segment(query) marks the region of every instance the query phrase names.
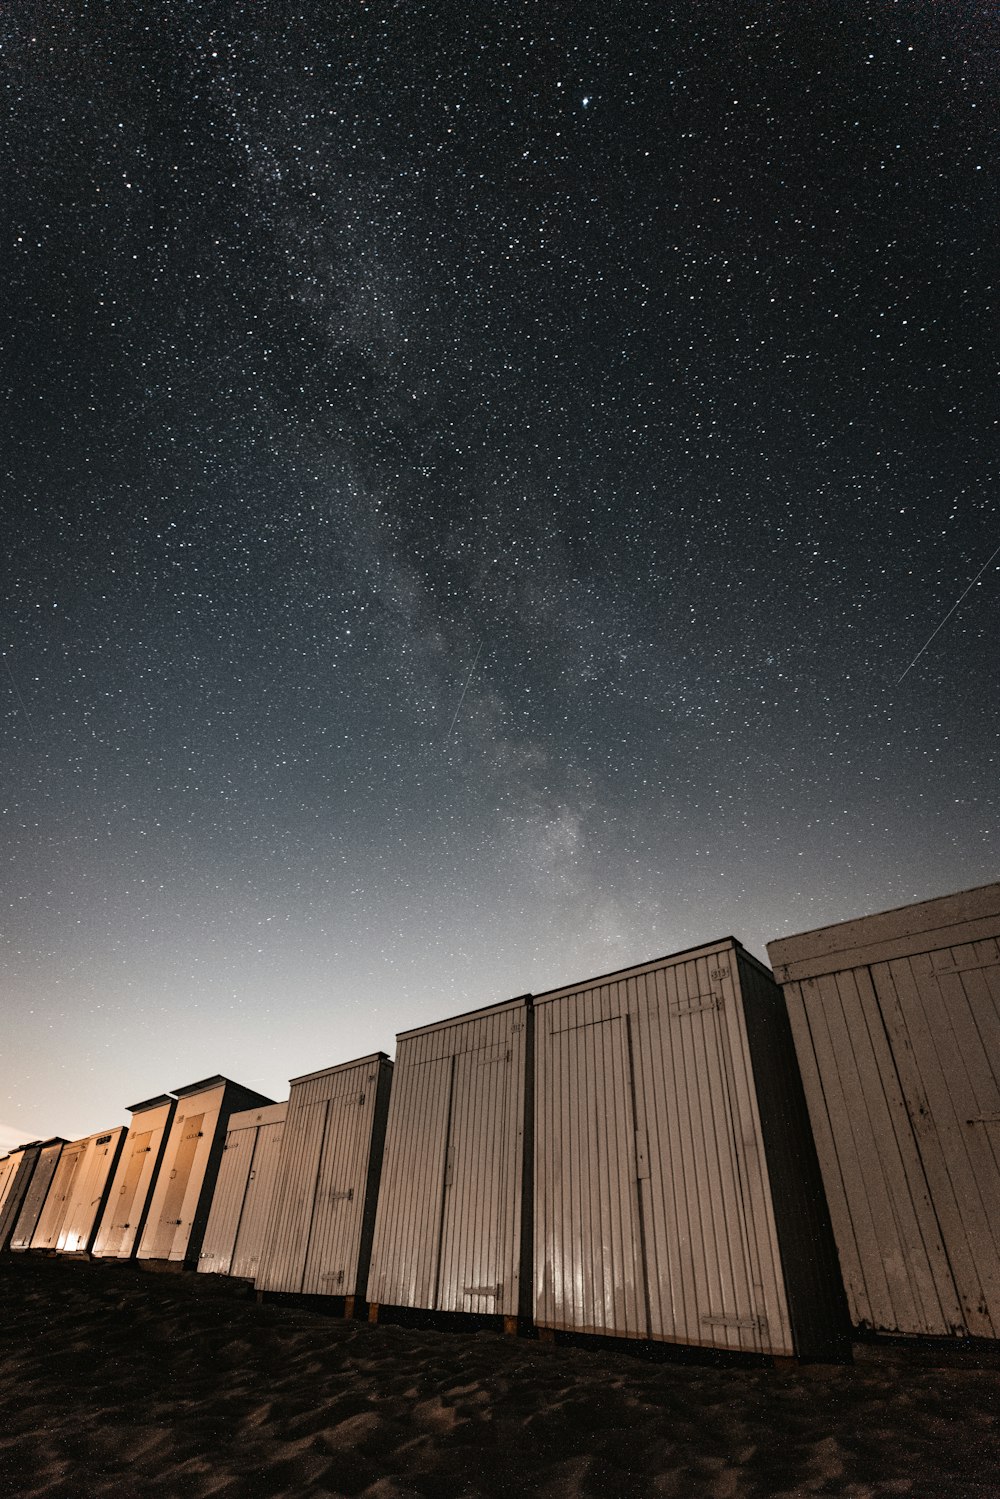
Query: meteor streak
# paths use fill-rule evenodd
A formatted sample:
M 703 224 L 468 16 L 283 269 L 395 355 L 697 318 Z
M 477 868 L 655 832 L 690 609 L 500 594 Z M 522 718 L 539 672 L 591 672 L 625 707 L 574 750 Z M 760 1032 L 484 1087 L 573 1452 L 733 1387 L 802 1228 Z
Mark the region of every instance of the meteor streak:
M 445 742 L 447 744 L 455 727 L 460 711 L 477 665 L 484 643 L 481 641 L 471 667 L 453 717 Z
M 896 686 L 900 684 L 915 663 L 926 650 L 936 636 L 959 607 L 968 593 L 993 561 L 1000 553 L 999 545 L 972 579 L 958 599 L 933 631 L 924 644 L 907 666 L 897 681 Z

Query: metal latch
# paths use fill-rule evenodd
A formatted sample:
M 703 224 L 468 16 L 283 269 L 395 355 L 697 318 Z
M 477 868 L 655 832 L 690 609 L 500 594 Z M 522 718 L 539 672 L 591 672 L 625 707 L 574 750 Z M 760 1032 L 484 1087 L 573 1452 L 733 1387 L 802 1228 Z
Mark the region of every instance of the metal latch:
M 635 1134 L 636 1166 L 636 1175 L 638 1180 L 650 1179 L 650 1172 L 648 1142 L 647 1134 L 644 1129 L 636 1129 Z
M 705 1314 L 700 1319 L 701 1323 L 710 1326 L 730 1327 L 740 1329 L 749 1329 L 762 1332 L 767 1329 L 767 1317 L 750 1315 L 746 1316 L 719 1314 Z
M 724 1003 L 723 996 L 713 994 L 695 996 L 688 1001 L 678 1003 L 669 1007 L 671 1015 L 680 1016 L 710 1010 L 720 1009 Z

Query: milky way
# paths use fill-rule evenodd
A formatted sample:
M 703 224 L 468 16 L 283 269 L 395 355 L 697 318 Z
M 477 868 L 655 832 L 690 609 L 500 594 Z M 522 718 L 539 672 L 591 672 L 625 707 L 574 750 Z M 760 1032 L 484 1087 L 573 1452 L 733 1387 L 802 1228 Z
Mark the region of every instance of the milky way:
M 996 878 L 998 566 L 994 560 L 903 678 L 915 655 L 999 542 L 993 349 L 999 24 L 983 5 L 550 5 L 37 3 L 8 8 L 1 22 L 9 101 L 2 128 L 5 392 L 2 733 L 4 1054 L 0 1118 L 10 1133 L 81 1133 L 122 1117 L 124 1103 L 219 1070 L 278 1096 L 288 1076 L 384 1047 L 397 1029 L 732 933 L 758 952 L 776 935 Z

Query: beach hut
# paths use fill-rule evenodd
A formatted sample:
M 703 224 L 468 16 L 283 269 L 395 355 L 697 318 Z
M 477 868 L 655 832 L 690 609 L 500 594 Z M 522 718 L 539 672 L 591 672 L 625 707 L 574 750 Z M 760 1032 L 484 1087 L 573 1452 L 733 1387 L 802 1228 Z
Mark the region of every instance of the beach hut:
M 44 1143 L 40 1141 L 34 1141 L 16 1148 L 0 1161 L 0 1251 L 8 1248 L 39 1156 Z
M 60 1138 L 53 1138 L 42 1146 L 10 1240 L 11 1252 L 23 1252 L 28 1250 L 49 1190 L 63 1147 L 67 1142 Z
M 524 1210 L 524 1123 L 530 1064 L 528 999 L 523 997 L 399 1034 L 367 1297 L 376 1308 L 381 1305 L 517 1318 L 527 1289 L 522 1271 L 527 1227 Z
M 120 1126 L 108 1131 L 102 1131 L 65 1144 L 62 1149 L 47 1193 L 28 1246 L 31 1250 L 86 1254 L 89 1250 L 100 1214 L 103 1208 L 125 1134 L 125 1128 Z
M 152 1192 L 159 1170 L 177 1100 L 166 1093 L 128 1106 L 132 1119 L 118 1162 L 92 1250 L 94 1258 L 130 1258 L 134 1253 L 144 1226 Z
M 542 994 L 534 998 L 534 1321 L 540 1327 L 778 1356 L 837 1357 L 848 1351 L 846 1315 L 818 1169 L 781 994 L 768 970 L 729 938 Z
M 344 1297 L 349 1310 L 356 1295 L 364 1295 L 381 1161 L 392 1064 L 382 1052 L 353 1061 L 292 1079 L 278 1167 L 278 1179 L 260 1270 L 254 1283 L 259 1291 Z
M 0 1249 L 8 1249 L 44 1142 L 35 1141 L 16 1148 L 0 1160 Z
M 55 1246 L 58 1252 L 79 1255 L 89 1254 L 109 1193 L 126 1134 L 125 1126 L 118 1126 L 110 1130 L 99 1132 L 87 1137 L 83 1154 L 73 1180 L 73 1187 Z
M 257 1274 L 276 1181 L 287 1106 L 284 1102 L 231 1115 L 223 1155 L 198 1264 L 200 1273 L 219 1273 L 252 1280 Z
M 58 1237 L 73 1189 L 74 1176 L 80 1165 L 87 1143 L 85 1139 L 65 1143 L 61 1151 L 52 1178 L 27 1248 L 31 1250 L 55 1250 Z
M 859 1328 L 897 1334 L 1000 1336 L 1000 884 L 993 884 L 773 941 L 768 951 L 784 990 L 813 1126 L 853 1321 Z
M 179 1268 L 196 1266 L 224 1146 L 229 1120 L 234 1112 L 267 1105 L 273 1101 L 218 1074 L 185 1087 L 171 1090 L 177 1103 L 136 1256 L 140 1260 L 157 1262 Z

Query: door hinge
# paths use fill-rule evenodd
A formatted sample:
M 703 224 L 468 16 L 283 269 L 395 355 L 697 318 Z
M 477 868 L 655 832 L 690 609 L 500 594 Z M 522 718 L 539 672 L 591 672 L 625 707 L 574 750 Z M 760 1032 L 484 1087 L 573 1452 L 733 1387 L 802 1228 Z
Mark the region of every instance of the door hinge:
M 349 1201 L 353 1199 L 354 1193 L 353 1187 L 343 1190 L 331 1192 L 331 1201 L 345 1200 Z
M 502 1295 L 502 1282 L 491 1286 L 463 1286 L 464 1295 L 472 1297 L 479 1297 L 500 1300 Z

